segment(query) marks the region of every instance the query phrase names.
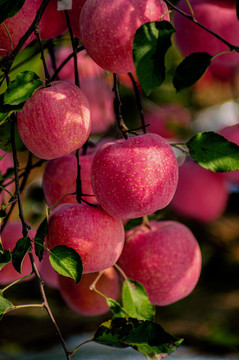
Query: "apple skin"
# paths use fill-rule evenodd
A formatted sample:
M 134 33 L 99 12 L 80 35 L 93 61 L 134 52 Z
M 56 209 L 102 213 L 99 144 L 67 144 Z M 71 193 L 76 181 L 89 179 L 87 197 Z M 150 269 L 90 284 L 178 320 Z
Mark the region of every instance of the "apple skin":
M 47 87 L 36 90 L 32 97 L 26 101 L 22 110 L 17 115 L 17 126 L 20 137 L 27 148 L 37 157 L 48 160 L 56 158 L 67 154 L 81 147 L 87 139 L 90 133 L 91 125 L 89 104 L 86 97 L 79 87 L 67 81 L 54 81 Z
M 42 279 L 46 285 L 52 288 L 59 289 L 59 279 L 58 274 L 53 268 L 50 263 L 49 258 L 49 252 L 46 250 L 44 250 L 43 258 L 40 263 L 39 268 L 39 273 Z
M 192 0 L 190 3 L 193 9 L 195 17 L 197 21 L 213 31 L 232 44 L 237 44 L 239 36 L 239 24 L 236 12 L 236 1 L 208 0 Z M 175 41 L 184 56 L 187 56 L 194 52 L 207 52 L 212 55 L 225 51 L 230 49 L 225 44 L 209 33 L 176 11 L 173 18 L 174 25 L 176 29 Z M 235 52 L 229 52 L 231 53 L 220 55 L 213 60 L 213 64 L 223 64 L 227 67 L 231 66 L 235 66 L 239 64 L 238 54 Z M 190 14 L 186 1 L 180 0 L 177 6 L 186 13 Z
M 98 0 L 87 0 L 82 7 L 80 17 L 80 29 L 81 39 L 88 53 L 96 63 L 104 69 L 114 73 L 127 73 L 135 70 L 132 54 L 133 40 L 136 30 L 145 23 L 151 21 L 157 21 L 162 20 L 161 17 L 164 14 L 163 20 L 169 20 L 168 8 L 164 1 L 158 0 L 157 2 L 150 0 L 119 0 L 112 1 Z
M 59 276 L 59 289 L 62 296 L 67 305 L 74 311 L 80 314 L 87 316 L 96 316 L 101 315 L 106 313 L 110 310 L 106 302 L 105 298 L 98 294 L 94 291 L 89 289 L 90 286 L 94 281 L 98 275 L 97 271 L 97 273 L 83 274 L 80 282 L 76 284 L 73 279 L 67 277 Z M 117 300 L 120 292 L 119 280 L 118 275 L 114 267 L 109 267 L 111 268 L 106 269 L 98 281 L 95 288 L 108 297 Z
M 68 29 L 65 16 L 64 11 L 57 11 L 57 1 L 59 0 L 50 0 L 44 12 L 40 22 L 39 24 L 39 28 L 40 34 L 42 40 L 48 40 L 59 36 L 66 32 Z M 39 8 L 42 1 L 38 1 L 39 3 Z
M 179 175 L 178 186 L 175 194 L 170 206 L 174 212 L 182 216 L 196 220 L 203 223 L 208 223 L 214 221 L 222 215 L 226 208 L 229 195 L 223 173 L 216 173 L 205 169 L 193 161 L 188 160 L 179 167 Z
M 74 36 L 78 38 L 79 39 L 81 39 L 80 28 L 80 16 L 81 10 L 86 0 L 73 0 L 72 5 L 72 9 L 67 11 L 70 19 L 72 29 Z
M 82 51 L 77 54 L 77 64 L 80 81 L 80 87 L 86 96 L 89 102 L 91 113 L 91 135 L 104 133 L 108 130 L 110 126 L 114 124 L 115 118 L 113 103 L 114 96 L 111 85 L 107 83 L 104 70 L 97 65 L 86 53 L 85 51 Z M 75 83 L 74 61 L 73 58 L 62 68 L 58 75 L 60 80 L 66 80 Z M 56 66 L 58 67 L 72 52 L 72 47 L 68 46 L 63 46 L 58 48 L 55 52 Z M 51 59 L 48 56 L 47 63 L 49 72 L 52 76 L 54 72 L 52 66 Z
M 5 175 L 8 169 L 14 167 L 12 156 L 12 153 L 6 153 L 1 149 L 0 150 L 0 156 L 2 156 L 5 154 L 5 155 L 0 161 L 0 173 L 3 175 Z M 1 207 L 1 203 L 6 200 L 9 196 L 5 190 L 0 189 L 0 205 Z M 14 183 L 7 186 L 6 185 L 6 189 L 12 192 L 14 188 Z M 9 180 L 10 182 L 10 178 L 5 181 L 6 184 Z M 2 185 L 4 188 L 4 183 Z
M 27 254 L 23 261 L 21 274 L 17 272 L 11 263 L 6 264 L 0 271 L 0 284 L 3 285 L 8 284 L 17 280 L 28 274 L 30 274 L 32 270 L 30 259 Z M 4 249 L 9 249 L 12 251 L 15 247 L 17 241 L 23 237 L 22 232 L 22 225 L 20 221 L 12 221 L 7 223 L 7 224 L 1 233 L 1 238 Z M 31 229 L 28 235 L 31 239 L 35 236 L 35 231 Z M 33 275 L 24 280 L 28 280 L 32 279 Z M 35 259 L 38 266 L 39 260 Z
M 190 131 L 191 127 L 191 116 L 189 112 L 186 108 L 179 104 L 170 103 L 168 104 L 163 104 L 159 106 L 155 104 L 147 104 L 145 114 L 145 123 L 150 125 L 148 128 L 150 132 L 155 133 L 165 138 L 170 139 L 179 138 L 181 133 L 185 132 L 186 135 Z
M 176 189 L 178 177 L 178 169 L 177 160 L 171 147 L 166 140 L 156 134 L 152 134 L 148 134 L 131 137 L 127 140 L 122 139 L 111 143 L 107 143 L 100 148 L 96 153 L 92 163 L 91 174 L 91 178 L 92 186 L 96 199 L 103 209 L 113 216 L 121 218 L 135 218 L 150 214 L 167 206 L 172 199 Z
M 89 273 L 103 270 L 115 264 L 121 253 L 124 243 L 124 228 L 121 220 L 113 217 L 108 214 L 101 208 L 82 203 L 80 204 L 62 204 L 55 209 L 49 217 L 48 232 L 46 239 L 46 246 L 50 249 L 58 245 L 65 245 L 74 248 L 81 256 L 83 264 L 83 273 Z
M 140 226 L 133 229 L 126 233 L 126 242 L 117 264 L 121 267 L 128 277 L 143 284 L 149 297 L 150 302 L 156 305 L 162 306 L 169 305 L 185 297 L 192 292 L 198 281 L 201 269 L 201 254 L 199 246 L 192 232 L 184 225 L 175 221 L 150 221 L 151 230 L 144 226 Z
M 219 131 L 219 134 L 223 136 L 229 141 L 234 143 L 237 145 L 239 145 L 239 124 L 235 124 L 235 125 L 225 127 Z M 224 176 L 227 181 L 231 184 L 239 184 L 239 170 L 234 170 L 236 171 L 230 171 L 223 173 Z
M 54 205 L 64 194 L 76 191 L 77 165 L 77 160 L 75 154 L 70 154 L 59 158 L 48 161 L 43 172 L 42 183 L 44 195 L 48 206 L 50 207 Z M 82 194 L 93 195 L 93 190 L 92 190 L 90 173 L 91 171 L 91 166 L 93 159 L 94 153 L 90 154 L 82 155 L 80 157 L 81 174 Z M 67 195 L 55 206 L 65 203 L 77 203 L 76 195 Z M 95 196 L 82 196 L 83 200 L 85 200 L 90 203 L 97 203 Z

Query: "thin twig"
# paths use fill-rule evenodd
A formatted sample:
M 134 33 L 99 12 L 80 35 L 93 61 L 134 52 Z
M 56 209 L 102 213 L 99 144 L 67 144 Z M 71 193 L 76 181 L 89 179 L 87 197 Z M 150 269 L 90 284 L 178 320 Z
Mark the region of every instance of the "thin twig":
M 143 130 L 143 133 L 146 134 L 146 127 L 145 123 L 144 114 L 141 101 L 139 90 L 137 83 L 132 74 L 133 73 L 128 73 L 128 75 L 130 78 L 133 85 L 134 90 L 136 98 L 136 101 L 140 116 L 142 126 Z
M 116 119 L 117 124 L 118 128 L 122 134 L 126 141 L 128 138 L 128 129 L 123 120 L 123 118 L 121 108 L 121 104 L 118 86 L 117 76 L 114 72 L 113 77 L 114 82 L 113 89 L 115 95 L 114 100 L 114 108 Z

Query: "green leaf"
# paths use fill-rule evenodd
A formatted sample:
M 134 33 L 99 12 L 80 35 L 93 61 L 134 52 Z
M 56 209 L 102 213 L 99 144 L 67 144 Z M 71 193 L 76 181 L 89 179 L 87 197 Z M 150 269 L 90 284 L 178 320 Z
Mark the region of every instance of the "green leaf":
M 72 248 L 68 247 L 64 245 L 58 245 L 60 246 L 56 246 L 51 250 L 49 258 L 51 264 L 55 271 L 64 276 L 72 278 L 76 283 L 80 281 L 83 269 L 82 261 L 80 255 Z
M 0 0 L 0 24 L 8 18 L 12 17 L 17 13 L 18 13 L 20 9 L 21 9 L 25 2 L 25 0 L 13 0 L 15 1 L 9 0 Z
M 108 305 L 112 313 L 113 313 L 114 317 L 129 317 L 129 315 L 125 310 L 118 302 L 113 299 L 109 298 L 106 298 L 107 305 Z
M 4 250 L 0 250 L 0 270 L 7 264 L 10 262 L 11 262 L 11 252 L 10 250 L 2 249 Z
M 21 111 L 23 107 L 24 103 L 22 103 L 18 105 L 12 105 L 4 104 L 4 97 L 5 93 L 4 93 L 0 95 L 0 125 L 4 124 L 8 119 L 9 116 L 15 111 Z
M 224 172 L 239 169 L 239 146 L 234 143 L 230 142 L 220 135 L 212 131 L 202 132 L 195 135 L 186 143 L 190 152 L 191 157 L 199 164 L 203 167 L 209 170 L 216 172 Z
M 203 52 L 196 53 L 192 53 L 181 62 L 176 69 L 175 74 L 173 80 L 173 84 L 175 88 L 178 92 L 182 91 L 190 87 L 198 81 L 205 72 L 209 66 L 211 62 L 212 57 L 210 54 Z
M 142 284 L 139 283 L 139 282 L 129 279 L 124 281 L 122 289 L 122 299 L 123 307 L 130 315 L 132 317 L 136 318 L 140 320 L 147 320 L 152 321 L 155 315 L 155 306 L 149 302 L 148 296 Z
M 10 133 L 10 122 L 5 122 L 4 124 L 0 126 L 0 148 L 8 152 L 12 150 L 10 145 L 9 144 L 11 136 Z M 16 145 L 17 151 L 20 151 L 26 149 L 18 133 L 17 128 L 16 126 L 15 129 L 15 135 Z M 8 145 L 3 145 L 6 144 Z M 1 105 L 0 107 L 1 109 Z M 0 115 L 1 117 L 1 113 Z
M 11 82 L 10 83 L 7 89 L 4 94 L 4 98 L 3 105 L 9 105 L 14 106 L 19 105 L 23 103 L 28 99 L 31 97 L 35 90 L 37 90 L 43 83 L 40 79 L 38 75 L 31 71 L 23 71 L 25 72 L 21 72 L 17 75 L 16 79 Z
M 47 218 L 44 218 L 44 219 L 39 226 L 37 230 L 36 235 L 34 238 L 35 242 L 34 241 L 35 247 L 35 253 L 39 259 L 41 261 L 43 257 L 44 248 L 43 244 L 44 245 L 45 236 L 46 236 L 48 231 L 48 227 Z
M 149 22 L 142 25 L 136 32 L 133 45 L 133 55 L 137 77 L 141 85 L 147 96 L 155 89 L 162 84 L 165 79 L 165 67 L 164 63 L 165 59 L 165 55 L 171 44 L 171 35 L 175 32 L 175 28 L 167 21 L 160 21 L 158 22 Z
M 116 318 L 101 324 L 94 335 L 92 340 L 102 344 L 121 348 L 129 346 L 145 355 L 149 360 L 158 360 L 166 356 L 176 350 L 178 346 L 182 343 L 183 339 L 179 339 L 165 332 L 159 324 L 145 320 L 140 320 L 133 318 Z
M 4 209 L 0 209 L 0 221 L 4 219 L 7 215 L 5 210 Z
M 12 262 L 14 267 L 17 272 L 21 273 L 21 269 L 24 258 L 31 248 L 31 241 L 29 237 L 27 237 L 19 239 L 12 253 Z
M 11 309 L 15 307 L 14 306 L 10 301 L 3 297 L 2 292 L 0 292 L 0 320 L 1 320 L 4 314 Z

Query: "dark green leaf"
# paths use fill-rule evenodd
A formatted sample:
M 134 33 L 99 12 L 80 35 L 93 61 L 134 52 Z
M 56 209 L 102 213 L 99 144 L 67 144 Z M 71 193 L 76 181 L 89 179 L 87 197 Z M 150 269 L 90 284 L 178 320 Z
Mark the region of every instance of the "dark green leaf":
M 130 315 L 132 317 L 136 318 L 140 320 L 147 320 L 152 321 L 155 315 L 155 306 L 149 302 L 148 296 L 142 284 L 139 283 L 139 282 L 129 279 L 124 281 L 122 289 L 122 297 L 123 307 Z
M 175 28 L 167 21 L 161 21 L 159 22 L 149 22 L 142 25 L 136 32 L 133 45 L 133 56 L 136 69 L 137 77 L 141 85 L 147 96 L 155 89 L 162 84 L 165 79 L 165 55 L 171 44 L 171 35 L 175 32 Z
M 82 261 L 80 255 L 72 248 L 68 247 L 64 245 L 58 245 L 60 246 L 56 246 L 51 250 L 49 258 L 51 264 L 55 271 L 64 276 L 72 278 L 76 283 L 80 281 L 83 269 Z
M 25 0 L 0 0 L 0 24 L 8 18 L 9 18 L 13 16 L 17 13 L 18 13 L 20 9 L 21 9 L 25 2 Z
M 5 210 L 1 209 L 0 210 L 0 220 L 3 220 L 6 216 L 7 215 Z
M 106 345 L 117 347 L 125 347 L 129 346 L 145 355 L 147 359 L 156 360 L 166 356 L 176 350 L 178 346 L 182 343 L 183 339 L 179 339 L 165 332 L 160 325 L 149 321 L 140 320 L 133 318 L 116 318 L 103 323 L 94 334 L 93 341 Z
M 0 126 L 0 148 L 8 152 L 12 150 L 10 144 L 9 146 L 10 137 L 11 139 L 10 130 L 10 122 L 7 122 Z M 17 151 L 20 151 L 26 149 L 18 133 L 17 128 L 16 126 L 15 129 L 15 135 L 16 145 Z M 1 104 L 0 107 L 1 109 Z M 1 95 L 0 97 L 1 99 Z M 4 145 L 5 144 L 7 145 Z
M 10 83 L 7 89 L 4 94 L 4 99 L 3 104 L 6 105 L 17 106 L 23 103 L 32 96 L 33 92 L 39 88 L 43 83 L 38 76 L 34 72 L 30 71 L 23 71 L 25 72 L 21 72 L 17 75 L 16 79 L 11 82 Z
M 231 143 L 222 136 L 212 131 L 202 132 L 195 135 L 186 143 L 190 152 L 191 157 L 199 164 L 203 167 L 209 170 L 216 172 L 224 172 L 232 170 L 239 170 L 239 147 L 235 143 Z
M 12 251 L 8 250 L 2 249 L 4 250 L 0 250 L 0 270 L 7 264 L 11 261 L 11 252 Z
M 10 301 L 3 297 L 2 293 L 0 291 L 0 320 L 1 320 L 4 314 L 11 309 L 15 307 L 14 306 Z
M 125 310 L 118 302 L 113 299 L 109 298 L 106 299 L 106 300 L 109 307 L 115 318 L 116 317 L 129 317 L 129 315 Z
M 236 9 L 237 17 L 239 20 L 239 0 L 236 0 Z
M 190 87 L 198 81 L 205 72 L 210 64 L 212 57 L 210 54 L 203 52 L 199 52 L 197 53 L 192 53 L 181 62 L 178 66 L 175 73 L 173 80 L 173 84 L 175 88 L 178 92 L 182 91 Z
M 48 231 L 48 227 L 47 218 L 44 218 L 44 219 L 39 226 L 37 230 L 35 238 L 34 237 L 35 243 L 34 241 L 35 247 L 35 253 L 39 259 L 41 261 L 43 257 L 44 248 L 43 244 L 44 245 L 45 236 L 46 236 Z
M 26 255 L 29 251 L 31 248 L 31 241 L 29 237 L 25 237 L 27 238 L 23 238 L 19 239 L 12 253 L 12 262 L 14 267 L 17 272 L 21 273 L 21 271 L 22 263 Z
M 4 104 L 4 97 L 5 93 L 4 93 L 0 95 L 0 125 L 4 124 L 8 119 L 7 119 L 11 114 L 11 113 L 15 111 L 19 111 L 22 110 L 24 103 L 22 103 L 18 105 L 12 105 Z

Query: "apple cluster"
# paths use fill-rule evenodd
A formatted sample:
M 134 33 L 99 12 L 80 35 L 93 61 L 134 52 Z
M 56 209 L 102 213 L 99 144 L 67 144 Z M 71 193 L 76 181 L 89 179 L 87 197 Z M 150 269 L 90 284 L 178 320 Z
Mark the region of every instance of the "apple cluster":
M 27 149 L 35 156 L 46 161 L 42 178 L 42 185 L 47 206 L 51 208 L 45 245 L 49 251 L 59 245 L 65 245 L 74 249 L 81 257 L 83 264 L 83 277 L 77 285 L 72 279 L 57 275 L 50 265 L 47 250 L 39 267 L 40 274 L 46 283 L 59 289 L 65 301 L 73 310 L 85 315 L 98 315 L 108 311 L 105 299 L 97 293 L 91 291 L 90 286 L 101 273 L 99 280 L 96 285 L 98 292 L 116 299 L 120 293 L 120 278 L 114 267 L 116 263 L 128 277 L 143 284 L 152 303 L 161 306 L 172 304 L 190 294 L 198 282 L 201 269 L 201 254 L 199 244 L 190 230 L 182 223 L 170 220 L 151 220 L 125 232 L 124 223 L 131 219 L 152 216 L 169 206 L 175 212 L 202 222 L 212 221 L 221 215 L 225 209 L 228 197 L 225 176 L 205 170 L 190 160 L 179 167 L 176 155 L 168 140 L 178 138 L 183 132 L 186 138 L 191 128 L 191 115 L 185 108 L 177 104 L 168 104 L 159 107 L 147 104 L 145 114 L 146 121 L 149 125 L 147 133 L 127 136 L 127 139 L 111 139 L 87 149 L 89 137 L 106 133 L 115 121 L 112 85 L 107 79 L 106 71 L 122 75 L 135 70 L 132 54 L 134 33 L 141 25 L 149 21 L 170 20 L 167 5 L 163 0 L 117 0 L 113 1 L 99 0 L 74 0 L 72 9 L 68 12 L 74 36 L 81 40 L 86 49 L 76 56 L 80 79 L 80 87 L 74 83 L 73 60 L 68 62 L 59 73 L 57 79 L 36 90 L 17 114 L 17 130 Z M 4 27 L 0 28 L 1 55 L 5 57 L 15 47 L 33 19 L 40 4 L 41 0 L 26 0 L 20 12 L 4 22 L 13 39 L 11 43 Z M 204 40 L 203 30 L 194 27 L 190 31 L 191 21 L 175 13 L 174 23 L 177 30 L 176 41 L 181 51 L 186 55 L 193 51 L 208 51 L 209 33 Z M 56 11 L 56 0 L 51 0 L 39 24 L 39 32 L 42 39 L 47 40 L 63 34 L 67 31 L 64 13 Z M 192 5 L 199 19 L 211 25 L 219 22 L 211 19 L 212 14 L 220 18 L 224 36 L 227 16 L 231 19 L 231 3 L 226 6 L 223 1 L 210 1 L 191 0 Z M 2 244 L 12 250 L 16 242 L 21 236 L 20 223 L 9 222 L 2 233 Z M 14 269 L 7 265 L 0 272 L 0 283 L 15 281 L 16 274 Z M 56 67 L 73 51 L 67 45 L 55 49 Z M 237 58 L 232 54 L 218 56 L 218 66 L 225 62 L 232 67 L 236 65 Z M 224 47 L 219 47 L 215 36 L 210 43 L 209 50 L 218 53 L 224 51 Z M 238 38 L 239 27 L 238 20 L 230 23 L 234 30 L 229 33 Z M 22 275 L 30 273 L 32 268 L 25 258 Z M 54 67 L 49 56 L 46 61 L 50 75 L 54 76 Z M 238 142 L 238 138 L 231 138 L 231 132 L 224 129 L 221 134 L 233 141 Z M 80 173 L 82 194 L 75 193 L 80 189 L 75 186 Z M 185 12 L 184 2 L 179 0 L 179 5 Z M 4 242 L 10 237 L 14 244 Z M 199 40 L 192 36 L 198 32 Z M 34 39 L 33 34 L 25 45 Z M 75 152 L 79 150 L 79 162 Z

